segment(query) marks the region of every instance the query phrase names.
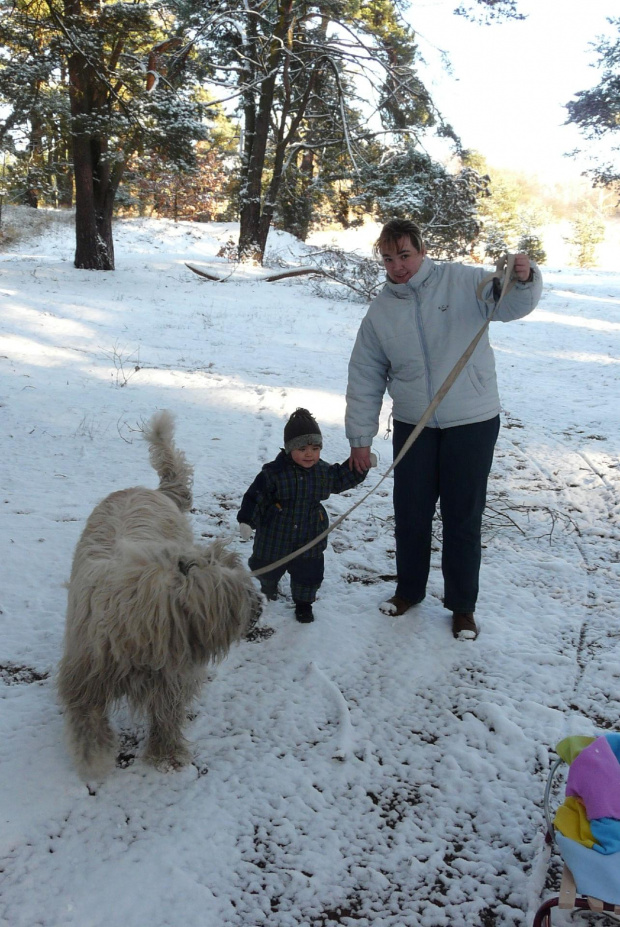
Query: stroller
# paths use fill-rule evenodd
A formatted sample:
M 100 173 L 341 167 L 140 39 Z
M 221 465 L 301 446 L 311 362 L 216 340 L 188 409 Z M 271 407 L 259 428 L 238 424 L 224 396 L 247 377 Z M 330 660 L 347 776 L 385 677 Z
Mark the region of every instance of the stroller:
M 547 841 L 558 849 L 564 864 L 559 894 L 545 901 L 536 912 L 532 927 L 552 927 L 551 912 L 553 908 L 585 910 L 600 914 L 620 923 L 620 734 L 613 733 L 598 737 L 573 736 L 564 739 L 555 747 L 558 755 L 549 772 L 544 797 L 544 809 L 547 826 Z M 554 783 L 564 764 L 568 764 L 565 800 L 552 819 L 550 807 Z

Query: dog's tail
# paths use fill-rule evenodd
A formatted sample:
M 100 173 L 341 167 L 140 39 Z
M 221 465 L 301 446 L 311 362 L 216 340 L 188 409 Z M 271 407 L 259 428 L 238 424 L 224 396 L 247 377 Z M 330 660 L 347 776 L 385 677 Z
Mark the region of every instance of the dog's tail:
M 149 453 L 151 464 L 158 474 L 160 481 L 158 489 L 172 499 L 182 512 L 189 510 L 192 504 L 192 492 L 193 470 L 183 453 L 177 449 L 174 443 L 174 419 L 170 411 L 164 410 L 153 415 L 143 430 L 144 437 L 149 444 Z

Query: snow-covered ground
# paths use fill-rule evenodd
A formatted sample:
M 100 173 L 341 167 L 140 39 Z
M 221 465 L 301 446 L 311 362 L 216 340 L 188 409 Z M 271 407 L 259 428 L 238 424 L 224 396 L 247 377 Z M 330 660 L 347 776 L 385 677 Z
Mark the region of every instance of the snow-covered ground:
M 0 585 L 0 921 L 12 927 L 327 927 L 490 927 L 528 926 L 539 901 L 557 887 L 557 856 L 544 845 L 543 790 L 556 743 L 569 733 L 594 734 L 618 728 L 620 681 L 620 273 L 544 268 L 545 290 L 539 308 L 524 321 L 491 327 L 504 410 L 485 523 L 478 641 L 453 641 L 436 550 L 427 600 L 400 620 L 385 618 L 376 606 L 393 591 L 394 553 L 390 478 L 332 533 L 313 626 L 296 624 L 288 597 L 269 604 L 262 620 L 276 632 L 266 640 L 240 643 L 213 672 L 188 727 L 196 762 L 178 773 L 162 774 L 140 761 L 142 731 L 122 709 L 116 719 L 124 740 L 118 768 L 103 784 L 80 781 L 64 746 L 53 676 L 61 653 L 66 591 L 73 549 L 91 508 L 110 491 L 138 484 L 157 485 L 138 426 L 158 408 L 174 411 L 178 443 L 195 467 L 194 527 L 197 538 L 228 536 L 245 557 L 251 550 L 236 535 L 236 510 L 251 479 L 281 447 L 283 422 L 298 405 L 308 406 L 322 426 L 326 461 L 348 457 L 343 422 L 347 362 L 365 304 L 317 295 L 309 278 L 261 283 L 265 269 L 238 270 L 224 283 L 211 283 L 189 272 L 184 261 L 227 274 L 233 268 L 215 255 L 233 227 L 134 220 L 115 224 L 117 271 L 101 273 L 74 270 L 72 224 L 52 218 L 39 234 L 0 252 L 0 291 L 2 302 L 0 417 L 3 450 Z M 285 234 L 271 234 L 268 257 L 295 264 L 307 250 Z M 363 488 L 376 484 L 392 460 L 383 428 L 374 448 L 380 461 Z M 333 517 L 349 509 L 362 488 L 327 502 Z M 361 231 L 345 244 L 369 250 Z M 567 914 L 554 914 L 554 924 L 571 924 Z

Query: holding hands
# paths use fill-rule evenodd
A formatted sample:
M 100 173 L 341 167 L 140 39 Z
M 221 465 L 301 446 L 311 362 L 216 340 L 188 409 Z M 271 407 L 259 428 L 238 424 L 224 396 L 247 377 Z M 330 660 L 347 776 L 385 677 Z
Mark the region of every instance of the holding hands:
M 359 447 L 357 448 L 351 447 L 351 455 L 349 459 L 349 468 L 363 474 L 371 468 L 377 466 L 377 458 L 375 454 L 371 452 L 370 447 Z

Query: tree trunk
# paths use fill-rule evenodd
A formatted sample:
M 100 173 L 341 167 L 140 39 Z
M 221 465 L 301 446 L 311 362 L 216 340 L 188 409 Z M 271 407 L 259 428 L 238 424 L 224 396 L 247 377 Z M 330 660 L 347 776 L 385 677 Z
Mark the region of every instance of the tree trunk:
M 88 125 L 98 113 L 104 116 L 106 101 L 106 91 L 94 64 L 95 56 L 88 57 L 76 49 L 69 57 L 69 82 L 72 122 L 72 140 L 75 189 L 76 225 L 76 249 L 74 263 L 75 268 L 99 270 L 114 270 L 114 253 L 112 233 L 112 214 L 116 185 L 111 182 L 110 169 L 104 158 L 107 152 L 107 140 L 100 134 L 88 129 Z M 65 0 L 65 10 L 69 21 L 82 19 L 82 0 Z
M 272 39 L 270 53 L 265 69 L 267 75 L 261 83 L 257 110 L 250 94 L 245 101 L 246 129 L 240 214 L 240 231 L 238 253 L 241 260 L 250 259 L 262 264 L 273 208 L 272 203 L 268 219 L 263 220 L 262 195 L 262 185 L 275 89 L 279 64 L 290 42 L 290 31 L 293 14 L 293 0 L 284 0 L 279 5 L 279 20 Z M 252 47 L 254 37 L 250 35 L 250 44 L 248 60 L 255 61 L 259 58 Z
M 74 262 L 76 268 L 99 270 L 114 270 L 114 250 L 112 232 L 112 216 L 114 196 L 110 188 L 109 175 L 107 168 L 102 169 L 100 147 L 98 140 L 82 136 L 73 137 L 73 152 L 75 187 L 76 248 Z
M 67 157 L 63 156 L 63 166 L 56 166 L 56 183 L 58 195 L 58 206 L 61 208 L 72 208 L 74 204 L 74 187 L 73 174 L 70 167 L 64 168 L 64 162 L 70 164 L 70 152 Z
M 253 260 L 262 264 L 266 239 L 261 230 L 262 184 L 270 122 L 270 118 L 275 86 L 275 72 L 271 74 L 261 85 L 257 116 L 251 120 L 254 125 L 252 135 L 246 132 L 246 149 L 249 153 L 243 185 L 240 213 L 240 230 L 238 250 L 240 260 Z
M 114 250 L 112 232 L 112 216 L 116 185 L 112 184 L 109 167 L 103 158 L 106 152 L 106 142 L 102 138 L 79 132 L 79 128 L 73 134 L 73 158 L 75 187 L 76 249 L 74 263 L 76 268 L 99 270 L 114 270 Z
M 55 132 L 55 141 L 53 147 L 54 169 L 56 180 L 56 186 L 58 194 L 58 206 L 62 208 L 72 208 L 74 204 L 74 182 L 72 166 L 71 139 L 70 118 L 63 113 Z M 64 62 L 61 66 L 61 79 L 64 86 L 68 86 L 68 77 Z
M 35 110 L 30 116 L 30 132 L 27 149 L 28 163 L 24 196 L 24 205 L 36 209 L 39 204 L 41 180 L 41 173 L 43 164 L 42 127 L 41 118 Z M 37 91 L 41 83 L 37 82 Z
M 71 208 L 73 204 L 74 181 L 71 162 L 72 160 L 70 144 L 70 129 L 65 124 L 56 136 L 51 154 L 51 166 L 55 179 L 57 195 L 57 206 L 63 208 Z
M 314 172 L 314 151 L 304 151 L 298 173 L 299 186 L 298 197 L 298 205 L 296 210 L 294 234 L 301 240 L 305 242 L 308 237 L 313 210 L 313 206 L 309 190 L 313 180 Z
M 258 242 L 261 249 L 261 255 L 265 252 L 266 244 L 281 186 L 286 152 L 306 112 L 310 98 L 317 81 L 317 77 L 320 72 L 318 66 L 315 66 L 309 76 L 303 96 L 297 103 L 296 112 L 287 129 L 287 121 L 289 113 L 290 94 L 283 101 L 279 127 L 276 140 L 271 179 L 259 221 Z M 284 83 L 287 84 L 286 73 Z

